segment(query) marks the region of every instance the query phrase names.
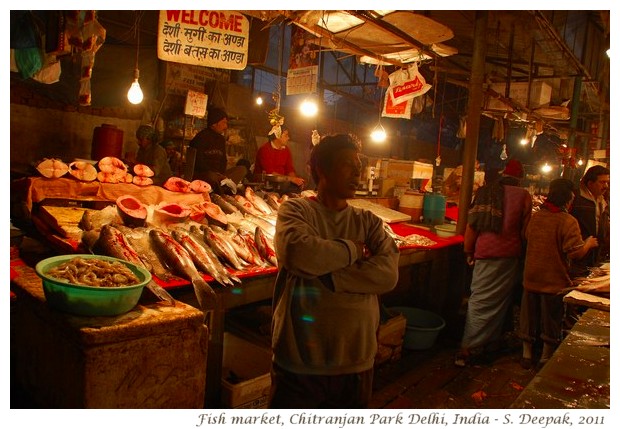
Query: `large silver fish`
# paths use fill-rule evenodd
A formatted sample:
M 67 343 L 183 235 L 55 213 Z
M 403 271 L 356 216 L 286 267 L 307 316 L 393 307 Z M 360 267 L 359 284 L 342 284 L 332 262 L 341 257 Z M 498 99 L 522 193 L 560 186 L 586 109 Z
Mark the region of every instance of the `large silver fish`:
M 247 219 L 261 228 L 266 235 L 272 240 L 275 236 L 275 225 L 261 218 L 261 217 L 250 214 L 246 214 L 245 217 Z
M 280 206 L 279 198 L 278 194 L 271 192 L 267 193 L 266 193 L 264 198 L 263 198 L 270 206 L 276 213 Z
M 179 243 L 169 234 L 161 230 L 155 228 L 150 230 L 149 234 L 155 245 L 155 249 L 165 262 L 175 273 L 191 282 L 197 299 L 201 309 L 205 312 L 215 309 L 217 306 L 217 297 L 215 292 L 201 276 L 193 262 L 191 257 L 184 247 Z
M 242 207 L 242 211 L 246 214 L 259 215 L 263 213 L 255 207 L 248 199 L 241 195 L 235 195 L 234 198 L 237 203 Z
M 249 186 L 246 186 L 245 191 L 245 195 L 246 199 L 250 201 L 261 213 L 268 215 L 270 215 L 274 212 L 264 199 L 259 196 L 255 194 L 254 190 Z
M 245 261 L 252 265 L 265 267 L 265 262 L 256 251 L 255 255 L 245 241 L 232 226 L 226 230 L 216 227 L 211 228 L 223 237 L 227 237 L 229 242 L 239 257 Z
M 127 261 L 146 269 L 150 271 L 152 268 L 150 264 L 146 263 L 142 259 L 138 253 L 129 242 L 126 236 L 121 231 L 121 230 L 111 224 L 107 224 L 102 226 L 99 237 L 94 247 L 95 252 Z
M 255 265 L 266 267 L 271 265 L 270 262 L 263 258 L 260 253 L 256 244 L 255 239 L 255 233 L 250 232 L 243 230 L 238 230 L 235 238 L 243 240 L 246 246 L 250 251 L 254 257 L 259 263 Z
M 257 227 L 255 231 L 255 241 L 260 255 L 265 259 L 269 261 L 272 265 L 276 266 L 278 265 L 273 243 L 272 241 L 267 238 L 260 227 Z
M 174 239 L 184 247 L 190 255 L 197 268 L 205 273 L 210 275 L 218 282 L 223 285 L 234 285 L 226 270 L 213 252 L 204 245 L 198 242 L 194 236 L 188 231 L 181 229 L 176 229 L 171 232 Z
M 248 212 L 248 210 L 241 202 L 237 201 L 234 197 L 230 195 L 225 194 L 220 196 L 227 202 L 236 208 L 242 213 L 244 214 Z
M 169 281 L 174 277 L 168 269 L 163 264 L 153 246 L 153 243 L 149 235 L 149 229 L 143 227 L 135 228 L 131 228 L 119 225 L 118 228 L 125 236 L 131 245 L 136 251 L 141 259 L 149 262 L 151 267 L 150 272 L 163 281 Z
M 212 195 L 211 193 L 211 198 L 212 202 L 216 204 L 227 214 L 231 214 L 237 212 L 241 212 L 238 208 L 218 194 L 213 193 Z
M 128 237 L 123 233 L 122 229 L 128 229 L 120 225 L 117 227 L 111 224 L 102 226 L 99 238 L 95 247 L 103 254 L 125 260 L 153 272 L 153 261 L 157 261 L 157 258 L 150 260 L 144 257 L 144 255 L 138 253 L 139 249 L 134 249 Z M 152 280 L 145 285 L 158 299 L 174 304 L 175 300 L 168 292 Z
M 204 240 L 218 256 L 228 263 L 234 268 L 238 270 L 243 270 L 247 265 L 238 256 L 232 245 L 228 241 L 227 237 L 221 233 L 217 233 L 214 228 L 207 226 L 202 226 L 203 232 Z

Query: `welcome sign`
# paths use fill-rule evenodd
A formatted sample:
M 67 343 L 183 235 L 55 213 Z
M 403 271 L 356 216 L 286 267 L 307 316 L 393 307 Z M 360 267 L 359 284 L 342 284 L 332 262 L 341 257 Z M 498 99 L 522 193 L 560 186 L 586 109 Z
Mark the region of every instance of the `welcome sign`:
M 241 70 L 246 67 L 247 62 L 249 39 L 249 20 L 241 13 L 234 11 L 176 10 L 163 10 L 159 15 L 157 53 L 160 60 L 225 69 Z

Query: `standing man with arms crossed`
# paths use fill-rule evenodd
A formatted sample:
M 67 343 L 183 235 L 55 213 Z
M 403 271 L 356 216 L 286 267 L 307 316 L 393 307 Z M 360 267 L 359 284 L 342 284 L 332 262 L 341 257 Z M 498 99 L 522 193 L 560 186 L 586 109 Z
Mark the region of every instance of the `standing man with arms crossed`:
M 371 398 L 374 360 L 377 350 L 377 331 L 380 323 L 378 295 L 392 290 L 397 283 L 399 252 L 394 240 L 384 231 L 382 220 L 372 213 L 349 206 L 346 199 L 353 198 L 361 175 L 360 144 L 350 135 L 325 136 L 313 149 L 310 160 L 311 171 L 318 188 L 317 197 L 289 199 L 278 210 L 275 244 L 280 270 L 276 281 L 273 300 L 272 345 L 273 352 L 271 408 L 366 408 Z

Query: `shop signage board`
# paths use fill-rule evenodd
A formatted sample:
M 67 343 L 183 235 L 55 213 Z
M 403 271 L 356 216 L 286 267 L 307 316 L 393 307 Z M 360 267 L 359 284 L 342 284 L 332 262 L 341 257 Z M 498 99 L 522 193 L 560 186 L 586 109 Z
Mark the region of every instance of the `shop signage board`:
M 168 93 L 179 95 L 184 95 L 189 91 L 204 92 L 207 81 L 218 81 L 227 84 L 230 80 L 230 71 L 225 70 L 171 62 L 166 63 L 166 64 L 166 71 L 165 86 Z
M 178 10 L 162 10 L 159 15 L 157 50 L 159 60 L 226 69 L 237 70 L 245 69 L 247 63 L 249 40 L 249 20 L 241 13 L 234 11 Z
M 199 117 L 201 118 L 205 116 L 208 98 L 207 94 L 189 90 L 187 93 L 185 108 L 185 114 L 187 115 Z

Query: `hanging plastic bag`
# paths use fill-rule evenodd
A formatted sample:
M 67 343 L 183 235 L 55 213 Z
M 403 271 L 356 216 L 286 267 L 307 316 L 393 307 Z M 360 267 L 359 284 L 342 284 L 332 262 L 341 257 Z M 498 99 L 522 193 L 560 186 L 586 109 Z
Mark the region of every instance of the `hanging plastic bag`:
M 402 118 L 411 119 L 411 112 L 413 104 L 413 99 L 410 99 L 398 104 L 394 103 L 391 97 L 387 96 L 385 98 L 382 114 L 383 117 Z
M 47 84 L 51 84 L 59 82 L 61 73 L 61 66 L 60 61 L 54 61 L 44 67 L 38 72 L 33 76 L 33 79 L 41 83 Z
M 432 88 L 432 85 L 427 84 L 423 76 L 419 73 L 417 65 L 413 64 L 405 70 L 401 69 L 389 75 L 390 82 L 390 86 L 388 89 L 388 97 L 393 99 L 395 105 L 422 95 Z

